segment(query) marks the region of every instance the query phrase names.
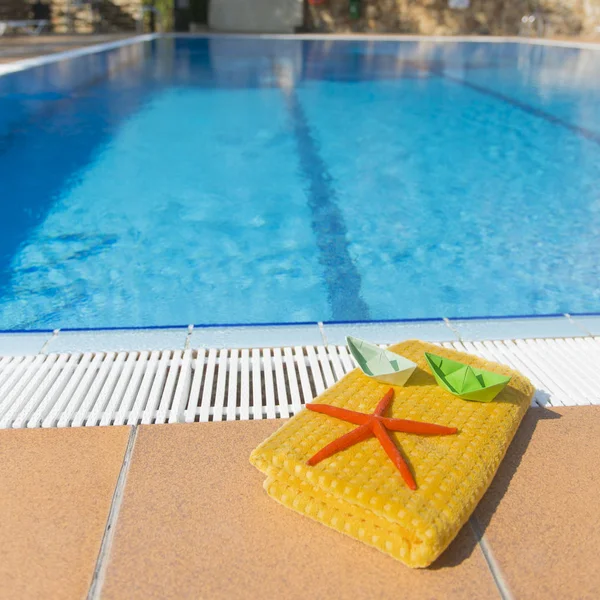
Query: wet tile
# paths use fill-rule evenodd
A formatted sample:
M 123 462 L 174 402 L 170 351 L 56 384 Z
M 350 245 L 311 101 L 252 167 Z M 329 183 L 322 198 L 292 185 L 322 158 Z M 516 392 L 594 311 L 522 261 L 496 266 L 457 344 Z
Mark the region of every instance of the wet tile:
M 498 594 L 483 557 L 469 528 L 465 527 L 450 548 L 431 569 L 412 570 L 382 553 L 284 508 L 268 497 L 262 487 L 264 476 L 249 464 L 248 457 L 253 448 L 280 425 L 281 421 L 249 421 L 241 422 L 147 426 L 139 430 L 102 593 L 102 599 L 195 598 L 284 598 L 288 599 L 325 598 L 405 598 L 410 590 L 410 598 L 497 598 Z
M 585 335 L 583 331 L 572 323 L 565 317 L 537 317 L 535 318 L 515 318 L 483 320 L 451 320 L 450 324 L 459 334 L 462 340 L 467 341 L 521 339 L 534 338 L 579 337 Z
M 395 343 L 409 339 L 419 339 L 425 341 L 458 341 L 458 336 L 441 320 L 404 322 L 380 322 L 336 324 L 324 324 L 325 335 L 329 344 L 345 344 L 345 336 L 350 335 L 377 343 Z
M 258 326 L 252 327 L 198 327 L 193 330 L 190 342 L 192 348 L 204 347 L 217 348 L 249 348 L 315 345 L 323 345 L 323 340 L 318 325 L 316 323 L 305 325 Z
M 73 352 L 127 351 L 144 350 L 175 350 L 184 348 L 188 332 L 187 327 L 180 328 L 131 330 L 89 331 L 62 331 L 52 339 L 46 348 L 46 352 L 54 352 L 58 353 Z
M 46 333 L 0 333 L 0 356 L 15 356 L 36 354 L 40 352 L 47 341 L 52 337 L 52 332 Z
M 0 529 L 0 597 L 23 600 L 44 598 L 61 599 L 85 598 L 91 582 L 130 431 L 127 427 L 89 428 L 10 430 L 0 430 L 0 514 L 2 518 Z
M 598 457 L 600 450 L 600 406 L 536 409 L 528 412 L 491 486 L 476 511 L 475 515 L 510 588 L 516 598 L 600 598 L 600 574 L 598 552 L 600 545 L 600 511 L 597 504 L 600 494 L 600 479 L 598 475 Z

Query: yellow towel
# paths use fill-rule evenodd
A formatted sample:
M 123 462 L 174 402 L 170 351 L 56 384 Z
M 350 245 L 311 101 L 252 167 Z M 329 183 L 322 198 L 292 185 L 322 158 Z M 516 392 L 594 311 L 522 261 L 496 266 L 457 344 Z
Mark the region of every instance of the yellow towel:
M 406 341 L 389 348 L 418 364 L 418 368 L 404 387 L 394 387 L 394 399 L 386 416 L 434 423 L 458 428 L 458 434 L 443 436 L 427 436 L 403 433 L 390 433 L 400 448 L 415 478 L 418 490 L 410 490 L 376 438 L 370 438 L 336 454 L 309 468 L 305 462 L 325 445 L 357 426 L 326 415 L 304 410 L 290 420 L 252 452 L 250 462 L 267 475 L 264 486 L 268 494 L 283 505 L 378 549 L 413 567 L 425 567 L 431 564 L 447 547 L 467 520 L 489 485 L 533 396 L 534 388 L 524 376 L 505 367 L 472 356 L 418 341 Z M 425 350 L 479 368 L 513 376 L 509 384 L 491 403 L 465 401 L 437 386 L 424 358 Z M 390 386 L 377 382 L 355 369 L 322 394 L 315 402 L 338 406 L 370 414 Z

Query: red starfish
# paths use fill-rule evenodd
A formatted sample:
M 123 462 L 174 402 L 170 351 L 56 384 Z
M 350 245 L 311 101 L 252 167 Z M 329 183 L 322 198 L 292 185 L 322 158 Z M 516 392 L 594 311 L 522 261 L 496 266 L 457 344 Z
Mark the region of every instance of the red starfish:
M 414 491 L 417 487 L 410 471 L 400 452 L 389 435 L 388 431 L 397 431 L 416 434 L 437 435 L 449 435 L 457 432 L 457 428 L 422 422 L 402 419 L 388 418 L 382 416 L 393 398 L 394 391 L 391 387 L 379 403 L 372 414 L 366 414 L 334 406 L 322 404 L 306 404 L 307 409 L 324 414 L 358 425 L 357 428 L 328 444 L 307 461 L 308 465 L 313 466 L 336 453 L 368 438 L 373 435 L 377 437 L 383 448 L 399 471 L 408 487 Z

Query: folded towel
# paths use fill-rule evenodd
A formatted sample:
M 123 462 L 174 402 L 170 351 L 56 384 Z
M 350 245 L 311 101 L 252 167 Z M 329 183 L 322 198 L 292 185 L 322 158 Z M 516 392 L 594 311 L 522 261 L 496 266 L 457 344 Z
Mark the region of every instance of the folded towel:
M 468 519 L 491 482 L 530 403 L 535 389 L 524 376 L 503 366 L 452 350 L 413 340 L 390 346 L 391 350 L 417 363 L 418 367 L 404 387 L 394 386 L 394 399 L 385 416 L 433 423 L 459 429 L 455 435 L 430 436 L 406 433 L 390 433 L 412 472 L 418 489 L 410 490 L 376 438 L 371 437 L 335 454 L 313 466 L 307 466 L 307 460 L 323 447 L 358 426 L 323 414 L 304 410 L 291 419 L 252 452 L 250 462 L 267 475 L 264 486 L 268 494 L 283 505 L 378 549 L 413 567 L 427 567 L 444 551 Z M 464 401 L 438 386 L 427 365 L 425 351 L 480 368 L 513 377 L 508 386 L 490 403 Z M 354 369 L 314 401 L 371 414 L 390 387 L 364 375 L 359 369 Z

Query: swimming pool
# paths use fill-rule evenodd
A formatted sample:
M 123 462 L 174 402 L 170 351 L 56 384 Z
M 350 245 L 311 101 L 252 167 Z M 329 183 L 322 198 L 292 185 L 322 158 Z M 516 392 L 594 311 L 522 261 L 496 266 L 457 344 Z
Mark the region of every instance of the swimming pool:
M 532 314 L 597 311 L 600 306 L 600 55 L 597 50 L 510 43 L 416 42 L 167 37 L 0 76 L 0 329 L 154 326 L 188 324 L 329 321 Z

